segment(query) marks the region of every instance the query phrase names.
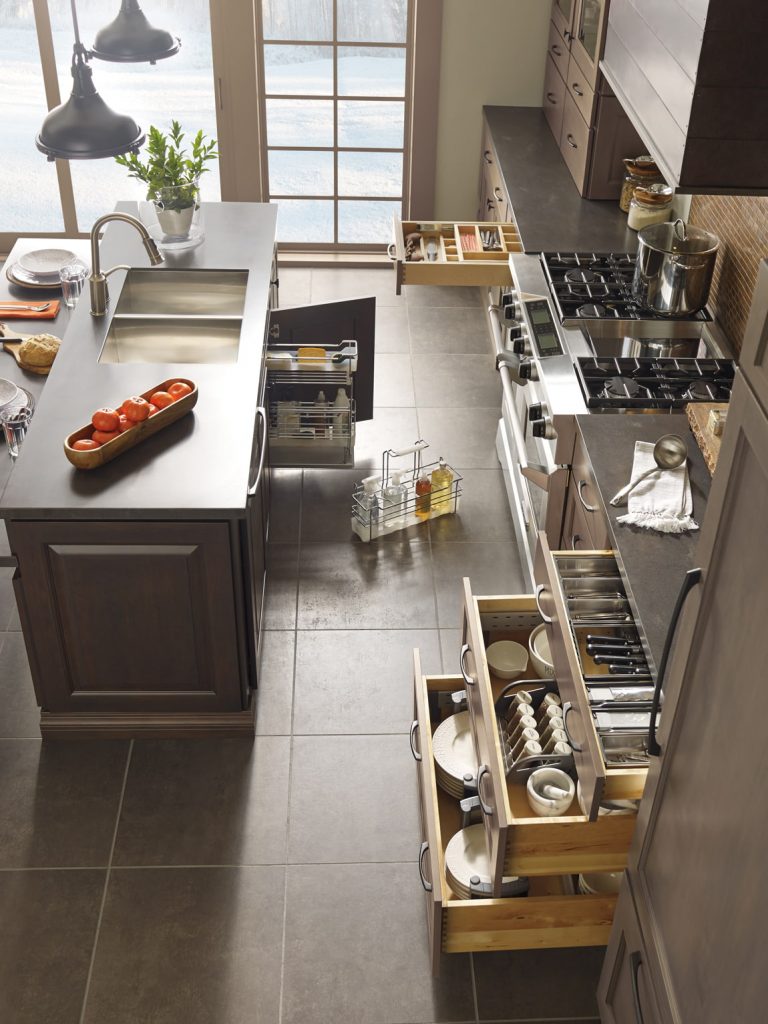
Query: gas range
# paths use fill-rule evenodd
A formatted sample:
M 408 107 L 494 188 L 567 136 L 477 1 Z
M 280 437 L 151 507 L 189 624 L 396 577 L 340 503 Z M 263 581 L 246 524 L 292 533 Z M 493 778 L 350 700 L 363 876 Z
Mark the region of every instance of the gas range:
M 592 336 L 614 336 L 620 331 L 646 337 L 655 336 L 663 323 L 663 333 L 668 337 L 688 336 L 692 325 L 703 324 L 712 320 L 706 309 L 682 318 L 666 318 L 643 309 L 632 296 L 632 286 L 637 255 L 629 253 L 549 253 L 541 254 L 541 264 L 561 323 L 567 327 L 584 326 Z
M 632 410 L 670 410 L 683 408 L 689 402 L 729 402 L 735 371 L 733 361 L 723 359 L 578 357 L 575 363 L 575 368 L 588 409 L 593 411 Z

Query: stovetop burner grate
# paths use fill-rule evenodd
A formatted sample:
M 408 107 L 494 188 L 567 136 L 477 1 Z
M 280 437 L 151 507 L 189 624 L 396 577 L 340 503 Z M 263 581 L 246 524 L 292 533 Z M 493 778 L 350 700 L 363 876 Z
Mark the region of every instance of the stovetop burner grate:
M 589 357 L 576 359 L 576 371 L 588 408 L 646 409 L 666 409 L 681 408 L 690 402 L 725 402 L 729 400 L 735 372 L 734 362 L 726 359 Z

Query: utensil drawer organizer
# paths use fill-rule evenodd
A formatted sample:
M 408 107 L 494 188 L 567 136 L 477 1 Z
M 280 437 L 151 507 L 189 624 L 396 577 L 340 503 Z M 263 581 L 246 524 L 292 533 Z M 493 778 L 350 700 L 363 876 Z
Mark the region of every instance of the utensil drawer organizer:
M 335 344 L 314 344 L 310 347 L 270 342 L 267 353 L 267 400 L 269 424 L 270 461 L 273 466 L 284 467 L 342 467 L 354 465 L 355 428 L 356 424 L 354 391 L 358 357 L 357 342 L 350 340 Z M 339 389 L 343 389 L 349 400 L 348 408 L 333 405 Z M 318 404 L 317 399 L 320 392 L 324 393 L 327 404 Z
M 389 247 L 388 253 L 396 268 L 396 292 L 400 295 L 402 284 L 450 285 L 461 286 L 506 286 L 512 284 L 509 257 L 510 253 L 523 251 L 517 226 L 514 222 L 448 222 L 402 221 L 396 216 L 394 220 L 394 241 Z M 406 240 L 409 235 L 419 235 L 418 247 L 421 259 L 416 261 L 409 259 Z

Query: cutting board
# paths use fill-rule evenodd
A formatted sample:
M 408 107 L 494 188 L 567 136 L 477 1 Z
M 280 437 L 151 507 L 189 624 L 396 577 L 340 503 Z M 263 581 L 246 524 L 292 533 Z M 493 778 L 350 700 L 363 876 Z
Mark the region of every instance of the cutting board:
M 13 333 L 8 330 L 7 326 L 0 324 L 0 338 L 2 338 L 2 345 L 3 349 L 13 356 L 19 366 L 26 371 L 38 375 L 48 375 L 50 371 L 51 367 L 40 367 L 29 364 L 22 360 L 20 353 L 20 347 L 23 341 L 28 340 L 32 335 L 17 333 Z
M 727 403 L 689 403 L 686 407 L 686 412 L 692 431 L 701 451 L 710 474 L 713 475 L 718 459 L 721 445 L 722 437 L 714 435 L 708 427 L 709 414 L 712 410 L 723 412 L 727 411 L 728 407 Z

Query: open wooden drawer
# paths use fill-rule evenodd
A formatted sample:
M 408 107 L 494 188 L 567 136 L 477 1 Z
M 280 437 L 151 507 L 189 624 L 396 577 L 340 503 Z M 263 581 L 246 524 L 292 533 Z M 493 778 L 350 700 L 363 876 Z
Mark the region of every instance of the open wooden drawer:
M 613 895 L 574 895 L 571 877 L 551 874 L 530 878 L 529 895 L 516 898 L 460 899 L 449 888 L 445 873 L 444 850 L 452 836 L 463 826 L 458 802 L 437 787 L 432 748 L 432 732 L 440 723 L 440 714 L 436 706 L 436 695 L 442 691 L 448 693 L 463 688 L 462 677 L 422 675 L 419 652 L 414 651 L 415 726 L 412 735 L 412 745 L 417 761 L 422 829 L 419 869 L 426 899 L 428 936 L 434 975 L 439 973 L 441 953 L 600 945 L 607 943 L 617 897 Z
M 396 290 L 399 295 L 403 284 L 474 286 L 503 286 L 512 284 L 509 262 L 509 253 L 523 251 L 517 226 L 510 222 L 452 222 L 402 221 L 396 216 L 394 222 L 394 242 L 389 248 L 390 258 L 395 262 L 396 276 Z M 415 246 L 421 255 L 421 260 L 407 259 L 407 239 L 415 235 L 419 236 Z
M 599 806 L 602 801 L 638 799 L 642 798 L 648 767 L 606 767 L 598 735 L 593 722 L 582 664 L 568 617 L 556 559 L 586 559 L 613 553 L 609 551 L 551 551 L 544 533 L 540 531 L 534 567 L 539 607 L 546 618 L 553 663 L 559 691 L 565 708 L 569 705 L 566 715 L 566 729 L 574 749 L 574 757 L 585 808 L 592 820 L 597 819 Z
M 494 895 L 500 895 L 503 876 L 513 875 L 542 875 L 588 871 L 616 871 L 624 869 L 636 819 L 635 813 L 606 815 L 593 822 L 583 814 L 575 797 L 567 813 L 556 817 L 540 817 L 535 815 L 528 804 L 525 779 L 513 774 L 507 779 L 499 736 L 495 703 L 507 683 L 492 674 L 486 658 L 486 641 L 515 640 L 527 647 L 530 632 L 542 622 L 534 595 L 479 597 L 472 593 L 470 580 L 465 577 L 463 642 L 460 660 L 461 684 L 466 691 L 472 729 L 479 765 L 478 786 L 493 874 Z M 515 689 L 539 688 L 546 680 L 535 679 L 516 682 Z

